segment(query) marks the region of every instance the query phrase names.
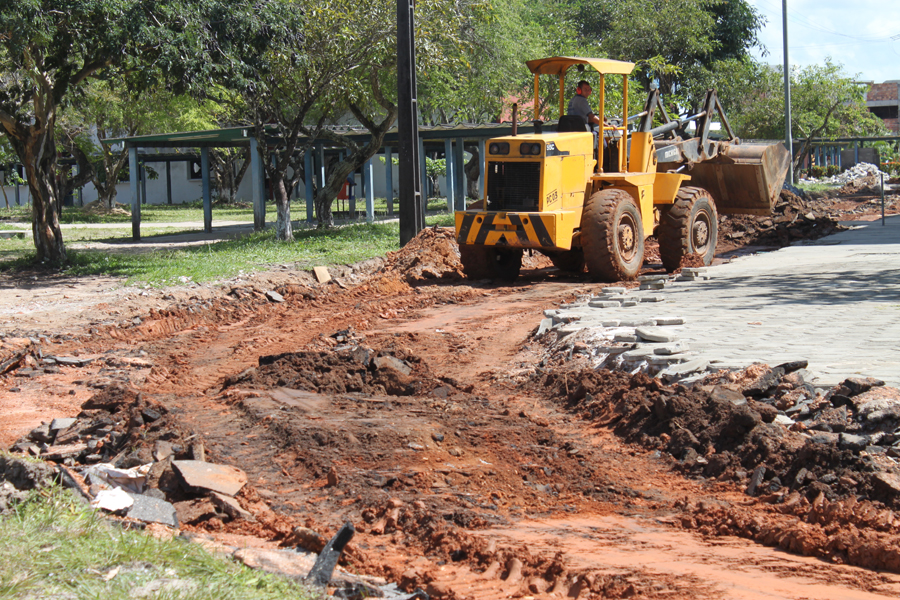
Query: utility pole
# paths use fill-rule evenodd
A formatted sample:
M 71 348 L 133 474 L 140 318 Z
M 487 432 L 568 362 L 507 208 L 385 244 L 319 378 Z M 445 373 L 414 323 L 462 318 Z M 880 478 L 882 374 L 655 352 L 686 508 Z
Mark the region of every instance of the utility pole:
M 400 244 L 404 246 L 424 228 L 424 209 L 419 149 L 417 97 L 414 31 L 414 0 L 397 0 L 397 27 L 398 109 L 399 208 Z
M 782 0 L 783 16 L 784 77 L 784 97 L 786 125 L 785 138 L 785 143 L 789 153 L 791 161 L 791 165 L 788 174 L 788 181 L 792 186 L 794 183 L 793 160 L 792 134 L 791 129 L 792 125 L 791 114 L 790 71 L 789 61 L 788 36 L 787 0 Z

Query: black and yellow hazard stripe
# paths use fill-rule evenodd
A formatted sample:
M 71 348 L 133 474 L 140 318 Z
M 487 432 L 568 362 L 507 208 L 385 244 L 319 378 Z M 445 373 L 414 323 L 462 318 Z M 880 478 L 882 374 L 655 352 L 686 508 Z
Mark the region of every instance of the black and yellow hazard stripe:
M 555 215 L 551 213 L 546 214 L 536 213 L 510 213 L 470 212 L 466 211 L 459 224 L 457 234 L 458 243 L 477 245 L 504 245 L 521 248 L 556 248 L 557 244 L 553 234 L 556 230 Z

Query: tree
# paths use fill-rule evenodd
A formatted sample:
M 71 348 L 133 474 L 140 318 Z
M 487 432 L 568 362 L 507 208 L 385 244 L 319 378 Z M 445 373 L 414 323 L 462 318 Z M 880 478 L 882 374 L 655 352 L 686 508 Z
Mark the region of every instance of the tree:
M 276 238 L 287 241 L 292 239 L 289 197 L 300 181 L 304 156 L 317 138 L 347 151 L 346 157 L 330 165 L 325 182 L 316 192 L 315 203 L 319 225 L 325 227 L 332 225 L 330 207 L 347 176 L 358 169 L 381 148 L 385 135 L 396 119 L 396 1 L 376 0 L 365 5 L 347 0 L 297 0 L 307 18 L 303 40 L 287 46 L 271 48 L 266 55 L 266 72 L 258 78 L 258 85 L 247 89 L 247 101 L 254 109 L 257 138 L 266 153 L 264 160 L 275 198 L 277 212 Z M 460 52 L 462 24 L 479 4 L 476 0 L 420 0 L 416 5 L 418 67 L 422 72 L 455 59 Z M 368 135 L 367 141 L 362 143 L 330 126 L 340 124 L 361 125 Z M 276 128 L 275 137 L 264 131 L 263 124 L 271 124 Z
M 763 17 L 745 0 L 569 0 L 569 6 L 583 44 L 594 42 L 605 55 L 611 58 L 636 62 L 657 57 L 661 58 L 660 64 L 678 67 L 664 72 L 651 68 L 648 62 L 637 76 L 646 88 L 656 80 L 662 93 L 669 96 L 678 91 L 682 83 L 689 82 L 717 61 L 734 58 L 747 58 L 751 49 L 760 44 L 756 34 L 764 23 Z
M 84 173 L 97 190 L 101 205 L 110 210 L 114 205 L 120 176 L 128 167 L 128 149 L 124 146 L 113 148 L 102 140 L 163 132 L 211 129 L 221 122 L 222 106 L 210 100 L 199 101 L 186 95 L 177 95 L 160 84 L 139 93 L 129 91 L 120 80 L 89 80 L 61 112 L 59 145 L 76 159 L 80 173 Z
M 868 87 L 847 74 L 841 65 L 827 58 L 823 64 L 791 70 L 792 135 L 795 140 L 793 161 L 795 170 L 809 154 L 812 140 L 819 137 L 828 138 L 885 134 L 884 124 L 866 108 L 865 100 Z M 732 73 L 742 77 L 735 84 L 740 91 L 729 91 L 733 104 L 729 108 L 729 118 L 739 136 L 748 138 L 783 139 L 785 130 L 785 118 L 783 89 L 783 69 L 749 62 Z
M 273 39 L 301 35 L 291 0 L 272 0 L 263 3 L 175 0 L 7 0 L 0 5 L 0 122 L 26 172 L 33 203 L 33 235 L 38 260 L 58 264 L 65 262 L 66 254 L 57 215 L 61 199 L 58 173 L 56 128 L 60 109 L 82 90 L 88 79 L 102 77 L 123 79 L 131 89 L 144 89 L 155 84 L 162 74 L 177 88 L 200 94 L 216 80 L 243 81 L 256 58 Z

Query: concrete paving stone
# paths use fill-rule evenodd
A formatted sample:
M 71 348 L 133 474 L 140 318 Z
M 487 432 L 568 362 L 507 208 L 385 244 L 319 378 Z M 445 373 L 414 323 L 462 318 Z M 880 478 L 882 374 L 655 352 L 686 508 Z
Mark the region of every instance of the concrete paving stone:
M 669 276 L 664 274 L 655 274 L 653 275 L 644 275 L 637 277 L 637 281 L 640 283 L 666 281 L 668 280 Z
M 666 356 L 660 355 L 655 355 L 647 357 L 648 363 L 655 366 L 662 365 L 671 365 L 685 362 L 692 358 L 692 355 L 686 354 L 675 354 Z
M 638 341 L 638 336 L 634 334 L 627 334 L 621 333 L 623 334 L 616 334 L 613 339 L 613 341 L 618 342 L 629 342 L 633 343 Z
M 616 320 L 609 320 L 605 321 L 602 321 L 601 323 L 603 327 L 613 328 L 615 327 L 619 327 L 620 325 L 620 321 Z
M 657 326 L 668 326 L 681 325 L 685 322 L 684 318 L 680 317 L 657 317 L 655 320 Z
M 685 342 L 679 341 L 672 344 L 654 345 L 654 352 L 658 355 L 671 355 L 683 353 L 689 349 L 689 345 Z
M 638 360 L 645 360 L 655 355 L 652 348 L 641 347 L 626 351 L 622 355 L 623 359 L 631 361 Z
M 640 303 L 639 302 L 635 300 L 627 300 L 622 302 L 622 306 L 625 307 L 632 307 L 636 306 Z
M 699 275 L 704 274 L 708 272 L 708 267 L 683 267 L 680 272 L 685 275 Z
M 666 297 L 661 295 L 647 295 L 649 296 L 644 296 L 640 298 L 640 302 L 657 303 L 666 301 Z
M 646 341 L 663 343 L 674 342 L 679 338 L 674 332 L 666 331 L 656 327 L 637 327 L 636 332 L 637 336 Z
M 226 495 L 235 496 L 247 482 L 247 474 L 235 467 L 198 461 L 186 461 L 173 461 L 172 465 L 182 478 L 188 487 L 218 492 Z
M 558 310 L 554 309 L 548 309 L 543 311 L 544 316 L 550 318 L 552 318 L 556 316 L 559 312 Z
M 57 431 L 65 429 L 72 426 L 77 422 L 77 418 L 54 418 L 51 422 L 49 427 L 50 431 Z
M 626 320 L 620 320 L 620 327 L 634 327 L 653 326 L 655 323 L 655 321 L 651 319 L 630 319 Z
M 589 302 L 589 306 L 593 308 L 616 308 L 621 307 L 621 301 L 597 300 L 593 301 Z
M 664 370 L 666 376 L 679 376 L 688 375 L 697 372 L 706 370 L 709 365 L 709 361 L 703 358 L 696 358 L 686 362 L 671 366 Z
M 658 282 L 651 282 L 641 283 L 638 289 L 642 291 L 649 290 L 661 290 L 665 288 L 665 282 L 660 281 Z
M 554 323 L 553 318 L 546 318 L 541 320 L 541 322 L 535 335 L 539 337 L 551 329 Z
M 628 292 L 628 289 L 624 287 L 614 286 L 610 286 L 602 289 L 602 292 L 606 294 L 624 294 Z

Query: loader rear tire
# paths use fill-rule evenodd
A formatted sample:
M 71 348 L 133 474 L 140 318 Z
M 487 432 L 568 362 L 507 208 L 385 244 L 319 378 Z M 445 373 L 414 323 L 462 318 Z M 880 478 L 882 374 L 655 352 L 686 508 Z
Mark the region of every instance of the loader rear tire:
M 459 246 L 461 262 L 463 266 L 463 272 L 468 279 L 474 280 L 487 279 L 507 281 L 514 281 L 518 276 L 521 269 L 523 250 L 515 248 L 499 248 L 492 246 L 470 245 L 463 244 Z
M 675 203 L 661 209 L 658 236 L 661 259 L 666 270 L 672 272 L 679 268 L 685 255 L 695 253 L 701 257 L 704 265 L 710 265 L 715 255 L 717 239 L 717 213 L 714 201 L 708 191 L 702 188 L 689 186 L 679 189 Z
M 644 235 L 640 211 L 632 196 L 623 190 L 607 189 L 594 192 L 585 204 L 581 225 L 581 237 L 587 268 L 592 278 L 610 282 L 634 279 L 638 274 L 643 263 L 644 251 Z

